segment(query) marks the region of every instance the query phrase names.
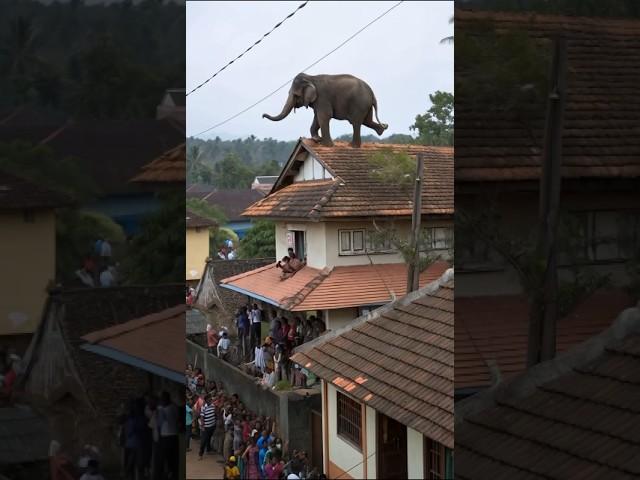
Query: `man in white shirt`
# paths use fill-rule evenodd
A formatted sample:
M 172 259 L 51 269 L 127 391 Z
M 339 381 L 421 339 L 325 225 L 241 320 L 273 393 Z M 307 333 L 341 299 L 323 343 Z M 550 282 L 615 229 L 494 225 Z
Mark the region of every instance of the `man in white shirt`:
M 228 335 L 226 331 L 224 331 L 218 343 L 217 348 L 217 354 L 219 358 L 224 359 L 228 353 L 230 345 L 230 341 L 228 337 Z
M 178 408 L 172 401 L 168 392 L 162 392 L 160 405 L 158 408 L 158 424 L 160 439 L 159 445 L 161 456 L 165 459 L 167 467 L 167 472 L 170 478 L 177 478 L 179 465 L 178 417 L 179 413 Z
M 254 348 L 259 345 L 260 345 L 261 331 L 262 312 L 254 302 L 252 309 L 250 313 L 251 327 L 251 347 Z
M 114 280 L 113 276 L 111 272 L 108 268 L 104 267 L 103 268 L 99 278 L 101 287 L 110 287 L 114 285 Z

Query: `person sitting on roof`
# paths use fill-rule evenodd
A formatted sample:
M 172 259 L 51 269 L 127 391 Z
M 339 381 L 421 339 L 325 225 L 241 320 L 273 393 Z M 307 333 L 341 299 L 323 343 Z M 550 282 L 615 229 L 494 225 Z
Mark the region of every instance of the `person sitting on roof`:
M 295 253 L 293 248 L 289 247 L 288 250 L 288 255 L 290 259 L 294 259 L 298 257 L 297 256 Z
M 285 255 L 282 260 L 277 263 L 276 267 L 282 269 L 281 280 L 287 279 L 294 275 L 298 270 L 302 269 L 305 265 L 305 263 L 299 260 L 297 257 L 293 259 Z

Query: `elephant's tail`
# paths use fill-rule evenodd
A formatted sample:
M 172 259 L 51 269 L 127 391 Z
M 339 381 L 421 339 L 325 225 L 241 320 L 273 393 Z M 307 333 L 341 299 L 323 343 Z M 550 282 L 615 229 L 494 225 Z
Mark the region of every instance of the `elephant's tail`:
M 381 122 L 378 116 L 378 109 L 377 100 L 374 94 L 373 97 L 373 105 L 376 121 L 385 129 L 389 128 L 388 127 L 388 125 Z

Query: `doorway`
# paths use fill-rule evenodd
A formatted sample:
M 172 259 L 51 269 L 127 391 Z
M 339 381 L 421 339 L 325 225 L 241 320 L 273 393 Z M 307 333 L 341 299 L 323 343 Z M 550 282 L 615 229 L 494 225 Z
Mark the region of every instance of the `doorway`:
M 377 478 L 392 479 L 404 479 L 408 478 L 407 439 L 407 431 L 406 426 L 385 415 L 377 412 Z
M 312 418 L 311 439 L 311 452 L 310 460 L 312 465 L 322 471 L 323 469 L 323 445 L 322 441 L 323 437 L 322 430 L 322 415 L 318 412 L 312 411 L 311 420 Z

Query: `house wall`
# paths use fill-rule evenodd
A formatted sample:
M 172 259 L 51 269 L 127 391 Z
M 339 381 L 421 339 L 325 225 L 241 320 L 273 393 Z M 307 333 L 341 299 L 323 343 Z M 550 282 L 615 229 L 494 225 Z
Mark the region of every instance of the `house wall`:
M 336 393 L 337 389 L 332 384 L 327 384 L 327 404 L 328 415 L 326 423 L 328 431 L 326 437 L 328 440 L 328 446 L 327 450 L 328 458 L 328 478 L 365 478 L 364 473 L 364 467 L 363 463 L 364 459 L 363 451 L 356 448 L 338 436 L 337 431 L 337 397 Z M 363 424 L 366 425 L 366 418 Z
M 358 308 L 347 308 L 343 309 L 325 310 L 324 312 L 324 316 L 326 328 L 330 330 L 336 330 L 341 328 L 347 325 L 355 319 L 358 318 Z
M 407 466 L 408 478 L 426 478 L 424 470 L 424 438 L 422 434 L 407 426 Z
M 326 267 L 358 265 L 367 265 L 373 262 L 377 264 L 399 263 L 403 262 L 402 256 L 397 252 L 391 253 L 373 253 L 369 255 L 341 255 L 339 248 L 339 231 L 359 229 L 374 230 L 373 222 L 368 220 L 354 221 L 300 222 L 296 223 L 288 222 L 276 222 L 276 258 L 280 259 L 287 254 L 287 232 L 291 230 L 300 230 L 306 232 L 307 263 L 310 267 L 321 269 Z M 399 235 L 408 237 L 411 229 L 411 220 L 399 220 L 393 223 Z M 423 227 L 453 227 L 453 220 L 431 221 L 423 223 Z M 447 256 L 448 252 L 444 249 L 441 254 Z
M 377 479 L 377 417 L 376 410 L 368 406 L 365 406 L 366 432 L 366 444 L 367 470 L 366 475 L 368 479 Z M 415 477 L 409 476 L 409 478 L 423 478 L 421 477 Z
M 2 229 L 0 236 L 0 258 L 2 262 L 1 270 L 6 274 L 0 276 L 0 291 L 4 292 L 0 301 L 0 335 L 30 334 L 35 331 L 40 321 L 47 296 L 47 287 L 49 282 L 55 280 L 55 261 L 56 253 L 55 230 L 55 211 L 33 211 L 33 221 L 26 221 L 23 212 L 19 211 L 0 214 L 0 222 Z
M 536 191 L 526 192 L 500 192 L 494 207 L 488 205 L 489 194 L 456 193 L 456 208 L 480 215 L 479 207 L 488 209 L 493 208 L 502 216 L 503 231 L 514 238 L 537 238 L 538 212 L 538 195 Z M 459 234 L 456 238 L 456 296 L 509 295 L 522 293 L 519 278 L 514 269 L 498 257 L 482 265 L 470 263 L 464 260 L 462 242 L 467 241 Z M 628 209 L 640 210 L 640 192 L 595 190 L 591 192 L 587 191 L 572 191 L 568 188 L 562 193 L 561 208 L 570 211 L 616 211 Z M 610 274 L 611 286 L 624 286 L 628 281 L 625 262 L 615 261 L 585 262 L 587 267 L 600 274 Z M 569 270 L 560 264 L 560 278 L 569 277 Z M 604 231 L 604 235 L 617 236 L 617 230 Z
M 210 256 L 209 245 L 209 228 L 187 228 L 186 231 L 186 280 L 199 280 L 203 274 L 206 263 L 206 259 Z

